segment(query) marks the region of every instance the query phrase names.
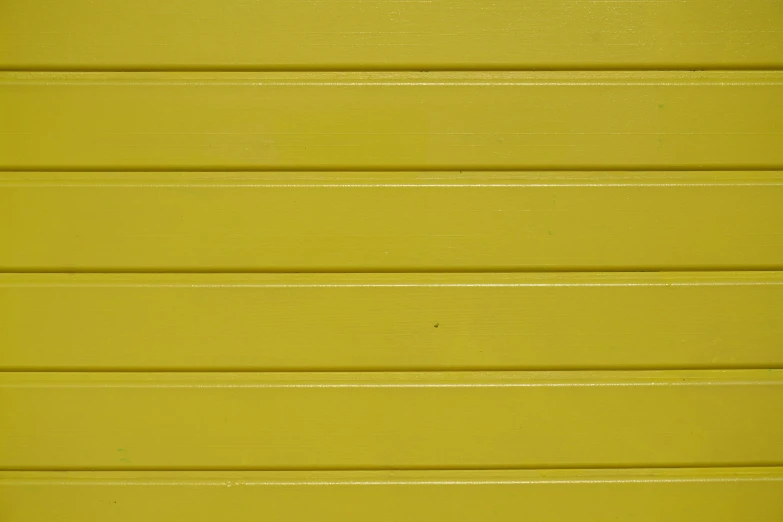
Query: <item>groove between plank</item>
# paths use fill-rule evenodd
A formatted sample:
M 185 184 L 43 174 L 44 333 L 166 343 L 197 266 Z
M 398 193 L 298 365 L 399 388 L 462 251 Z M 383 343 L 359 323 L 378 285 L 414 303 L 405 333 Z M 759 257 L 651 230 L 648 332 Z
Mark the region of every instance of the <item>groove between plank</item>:
M 62 74 L 178 74 L 184 73 L 203 74 L 275 74 L 298 73 L 308 74 L 403 73 L 446 73 L 450 74 L 473 73 L 650 73 L 688 72 L 693 73 L 723 72 L 728 73 L 748 73 L 783 72 L 783 65 L 755 65 L 743 66 L 739 64 L 734 65 L 705 67 L 689 66 L 660 66 L 592 67 L 588 66 L 540 67 L 489 66 L 483 67 L 451 67 L 434 64 L 428 67 L 384 66 L 371 67 L 301 67 L 280 65 L 276 67 L 243 67 L 239 66 L 219 67 L 174 67 L 170 66 L 152 67 L 118 67 L 108 66 L 95 68 L 74 66 L 48 67 L 40 66 L 0 67 L 0 74 L 5 73 Z
M 593 371 L 575 370 L 547 372 L 541 371 L 401 372 L 261 372 L 233 374 L 228 372 L 210 373 L 195 372 L 191 373 L 126 373 L 32 372 L 0 372 L 0 389 L 46 388 L 214 388 L 218 389 L 311 388 L 445 388 L 497 388 L 664 387 L 707 387 L 715 385 L 731 387 L 783 387 L 783 371 L 774 369 L 766 370 L 743 370 L 739 370 Z
M 565 168 L 555 165 L 530 167 L 523 165 L 516 165 L 499 167 L 490 165 L 452 168 L 432 167 L 425 165 L 415 165 L 404 168 L 369 165 L 355 167 L 350 165 L 327 168 L 321 167 L 314 168 L 306 166 L 247 167 L 213 166 L 190 166 L 186 167 L 156 166 L 126 168 L 109 166 L 95 167 L 87 165 L 68 167 L 30 167 L 23 165 L 0 166 L 0 173 L 45 173 L 68 174 L 93 173 L 113 173 L 124 174 L 147 173 L 175 174 L 184 173 L 214 174 L 223 173 L 308 173 L 312 174 L 367 173 L 440 173 L 538 173 L 542 172 L 556 174 L 571 173 L 578 174 L 596 172 L 596 166 L 577 166 Z M 629 164 L 618 166 L 600 166 L 601 171 L 609 173 L 647 173 L 651 172 L 672 173 L 702 173 L 747 171 L 748 172 L 762 172 L 779 171 L 780 166 L 735 165 L 727 166 L 719 165 L 699 167 L 682 166 L 674 167 L 649 165 L 643 166 Z
M 723 465 L 660 465 L 653 468 L 643 464 L 623 466 L 599 465 L 581 467 L 577 466 L 523 467 L 500 466 L 490 467 L 353 467 L 293 468 L 247 467 L 237 468 L 221 467 L 195 468 L 120 467 L 80 467 L 46 468 L 42 467 L 0 468 L 0 488 L 7 484 L 96 485 L 120 485 L 161 486 L 194 485 L 222 486 L 233 485 L 304 486 L 413 485 L 489 485 L 540 484 L 655 483 L 781 482 L 783 487 L 783 462 L 775 462 L 767 464 L 727 466 Z
M 716 266 L 669 265 L 663 266 L 605 266 L 541 267 L 535 266 L 522 268 L 469 266 L 464 268 L 434 267 L 426 267 L 405 269 L 397 268 L 365 268 L 361 267 L 341 268 L 326 268 L 318 267 L 309 269 L 278 267 L 266 267 L 259 269 L 252 267 L 243 267 L 219 269 L 201 269 L 156 267 L 135 269 L 122 268 L 116 269 L 101 266 L 81 268 L 62 267 L 40 268 L 7 268 L 0 270 L 0 274 L 77 275 L 101 274 L 124 275 L 174 275 L 178 274 L 199 275 L 240 275 L 244 274 L 263 275 L 320 275 L 369 275 L 373 274 L 394 275 L 426 275 L 445 274 L 466 275 L 479 273 L 492 274 L 503 274 L 512 273 L 522 275 L 601 273 L 616 273 L 653 274 L 663 272 L 673 272 L 697 274 L 702 273 L 745 272 L 750 273 L 783 271 L 783 263 L 779 264 L 743 266 L 726 265 Z
M 627 468 L 602 468 L 534 470 L 386 470 L 364 471 L 349 470 L 335 471 L 312 470 L 296 471 L 219 471 L 208 470 L 180 471 L 163 470 L 157 471 L 0 471 L 0 483 L 7 484 L 11 482 L 61 485 L 72 484 L 151 485 L 174 486 L 193 484 L 221 486 L 236 485 L 385 485 L 418 485 L 526 484 L 543 483 L 631 483 L 704 482 L 783 481 L 783 466 L 754 466 L 750 467 Z

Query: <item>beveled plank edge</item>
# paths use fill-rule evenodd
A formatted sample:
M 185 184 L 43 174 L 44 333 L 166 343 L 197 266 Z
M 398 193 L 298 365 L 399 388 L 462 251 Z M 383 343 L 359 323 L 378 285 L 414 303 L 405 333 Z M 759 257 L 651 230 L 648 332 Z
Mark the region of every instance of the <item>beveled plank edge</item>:
M 759 466 L 755 467 L 568 469 L 448 470 L 355 470 L 337 471 L 327 470 L 305 471 L 49 471 L 0 471 L 0 485 L 108 485 L 211 486 L 242 485 L 252 486 L 343 485 L 463 485 L 485 484 L 656 483 L 751 482 L 783 482 L 783 466 Z
M 526 188 L 549 187 L 555 188 L 650 187 L 678 188 L 685 187 L 783 186 L 783 169 L 692 170 L 623 170 L 615 168 L 598 170 L 477 170 L 398 170 L 283 170 L 245 169 L 239 170 L 179 169 L 149 170 L 112 170 L 90 169 L 78 170 L 0 169 L 0 187 L 91 187 L 114 188 L 140 187 L 159 188 L 249 188 L 331 188 L 335 189 L 391 187 L 428 188 Z
M 779 85 L 783 80 L 783 69 L 769 69 L 694 70 L 690 69 L 592 70 L 588 69 L 566 70 L 441 70 L 428 71 L 394 70 L 390 71 L 364 70 L 348 71 L 342 70 L 246 71 L 172 71 L 168 70 L 110 71 L 24 71 L 0 70 L 0 83 L 41 83 L 54 87 L 70 82 L 112 84 L 139 83 L 196 85 L 271 84 L 309 84 L 314 86 L 335 85 L 357 86 L 365 82 L 372 84 L 401 86 L 410 85 L 439 85 L 447 84 L 492 86 L 509 82 L 513 84 L 570 84 L 589 85 L 596 82 L 600 84 L 659 85 L 758 85 L 768 83 Z
M 185 287 L 224 288 L 267 287 L 271 288 L 394 287 L 627 287 L 754 286 L 783 286 L 783 271 L 715 271 L 703 272 L 675 271 L 635 272 L 576 272 L 472 272 L 418 273 L 414 272 L 344 273 L 216 273 L 203 272 L 183 273 L 64 273 L 0 272 L 0 287 Z
M 34 372 L 0 372 L 0 388 L 195 388 L 466 388 L 541 387 L 633 387 L 748 386 L 783 386 L 783 369 L 768 369 L 696 370 L 573 370 L 551 371 L 450 371 L 288 372 Z

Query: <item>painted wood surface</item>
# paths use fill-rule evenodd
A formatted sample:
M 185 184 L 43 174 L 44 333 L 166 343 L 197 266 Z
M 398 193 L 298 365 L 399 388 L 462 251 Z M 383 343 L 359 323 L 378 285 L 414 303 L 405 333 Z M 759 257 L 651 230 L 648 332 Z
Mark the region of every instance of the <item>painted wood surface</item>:
M 779 172 L 627 173 L 317 173 L 107 173 L 0 173 L 0 268 L 12 271 L 252 271 L 346 271 L 430 271 L 783 269 L 783 179 Z
M 644 522 L 691 522 L 695 519 L 717 522 L 774 521 L 783 517 L 783 469 L 704 468 L 687 470 L 667 469 L 611 470 L 304 472 L 0 472 L 0 503 L 4 516 L 16 522 L 38 522 L 42 520 L 81 522 L 89 515 L 97 520 L 167 522 L 174 520 L 205 522 L 226 518 L 241 522 L 257 521 L 261 512 L 266 520 L 325 520 L 363 522 L 369 519 L 392 522 L 404 519 L 447 520 L 461 522 L 490 519 L 500 522 L 509 522 L 529 517 L 544 522 L 570 520 L 576 512 L 581 522 L 603 522 L 608 519 Z
M 635 1 L 497 0 L 486 2 L 467 0 L 397 1 L 373 0 L 320 1 L 316 0 L 211 1 L 103 0 L 99 5 L 89 0 L 51 1 L 4 0 L 0 22 L 0 67 L 19 69 L 210 69 L 224 71 L 240 69 L 468 69 L 713 68 L 766 68 L 783 66 L 783 8 L 777 0 L 639 0 Z
M 492 0 L 296 0 L 3 1 L 0 7 L 0 520 L 18 522 L 269 520 L 632 521 L 779 522 L 783 516 L 783 296 L 783 4 L 778 0 Z
M 783 368 L 783 320 L 783 275 L 779 272 L 706 273 L 500 274 L 186 274 L 0 274 L 0 314 L 4 323 L 0 333 L 0 370 L 178 370 L 227 371 L 270 370 L 425 370 L 715 368 Z
M 783 167 L 783 71 L 688 72 L 625 72 L 297 73 L 0 73 L 0 112 L 3 116 L 3 139 L 0 143 L 0 169 L 286 169 L 559 169 L 677 169 L 771 169 Z
M 257 469 L 261 470 L 374 469 L 652 467 L 783 465 L 783 420 L 779 406 L 783 401 L 783 369 L 632 372 L 443 372 L 123 373 L 0 373 L 0 468 L 6 470 Z

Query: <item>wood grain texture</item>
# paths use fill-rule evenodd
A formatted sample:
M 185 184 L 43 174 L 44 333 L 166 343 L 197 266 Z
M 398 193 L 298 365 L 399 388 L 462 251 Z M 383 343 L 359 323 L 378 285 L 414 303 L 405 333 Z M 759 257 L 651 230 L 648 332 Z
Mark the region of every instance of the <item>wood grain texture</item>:
M 783 168 L 783 72 L 749 72 L 343 73 L 0 73 L 0 133 L 0 169 L 285 169 L 572 169 Z
M 708 520 L 712 522 L 776 522 L 783 517 L 783 470 L 779 468 L 743 469 L 684 469 L 505 471 L 272 472 L 30 472 L 0 473 L 0 513 L 13 522 L 39 522 L 45 520 L 82 522 L 89 516 L 91 520 L 167 522 L 178 520 L 201 522 L 228 519 L 239 522 L 257 521 L 260 513 L 269 521 L 318 520 L 347 522 L 417 520 L 445 520 L 461 522 L 490 519 L 497 522 L 509 522 L 527 518 L 543 522 L 570 520 L 576 512 L 580 522 L 603 522 L 607 520 L 644 522 Z
M 258 469 L 474 468 L 783 465 L 783 370 L 702 370 L 655 372 L 535 372 L 231 373 L 0 373 L 0 468 L 7 470 Z
M 265 0 L 260 2 L 225 0 L 220 2 L 103 0 L 99 5 L 88 0 L 52 1 L 4 0 L 0 20 L 0 67 L 27 69 L 148 69 L 205 68 L 221 70 L 240 69 L 342 69 L 575 68 L 762 68 L 783 66 L 783 8 L 777 0 L 647 0 L 637 1 L 497 0 L 489 3 L 466 0 L 401 1 L 368 0 L 318 1 Z
M 184 275 L 137 274 L 128 275 L 0 274 L 0 347 L 0 370 L 328 370 L 686 368 L 783 367 L 783 274 L 777 272 L 708 274 L 678 273 L 644 274 L 409 274 L 323 275 L 291 274 L 261 275 L 196 274 Z
M 436 271 L 758 269 L 783 269 L 783 178 L 780 172 L 692 173 L 416 173 L 213 173 L 0 173 L 0 269 L 10 271 Z

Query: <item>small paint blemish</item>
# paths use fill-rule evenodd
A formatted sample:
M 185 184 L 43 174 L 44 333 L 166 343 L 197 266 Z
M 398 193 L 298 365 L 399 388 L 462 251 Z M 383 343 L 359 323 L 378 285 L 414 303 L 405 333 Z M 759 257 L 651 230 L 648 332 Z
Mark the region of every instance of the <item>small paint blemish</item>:
M 120 454 L 119 461 L 125 463 L 129 463 L 129 461 L 127 458 L 126 450 L 123 448 L 118 448 L 117 450 Z
M 548 235 L 553 236 L 553 233 L 550 231 L 548 231 Z
M 435 323 L 434 326 L 434 328 L 438 328 L 439 327 L 439 323 Z
M 664 108 L 664 104 L 660 104 L 658 105 L 659 109 L 663 109 Z

